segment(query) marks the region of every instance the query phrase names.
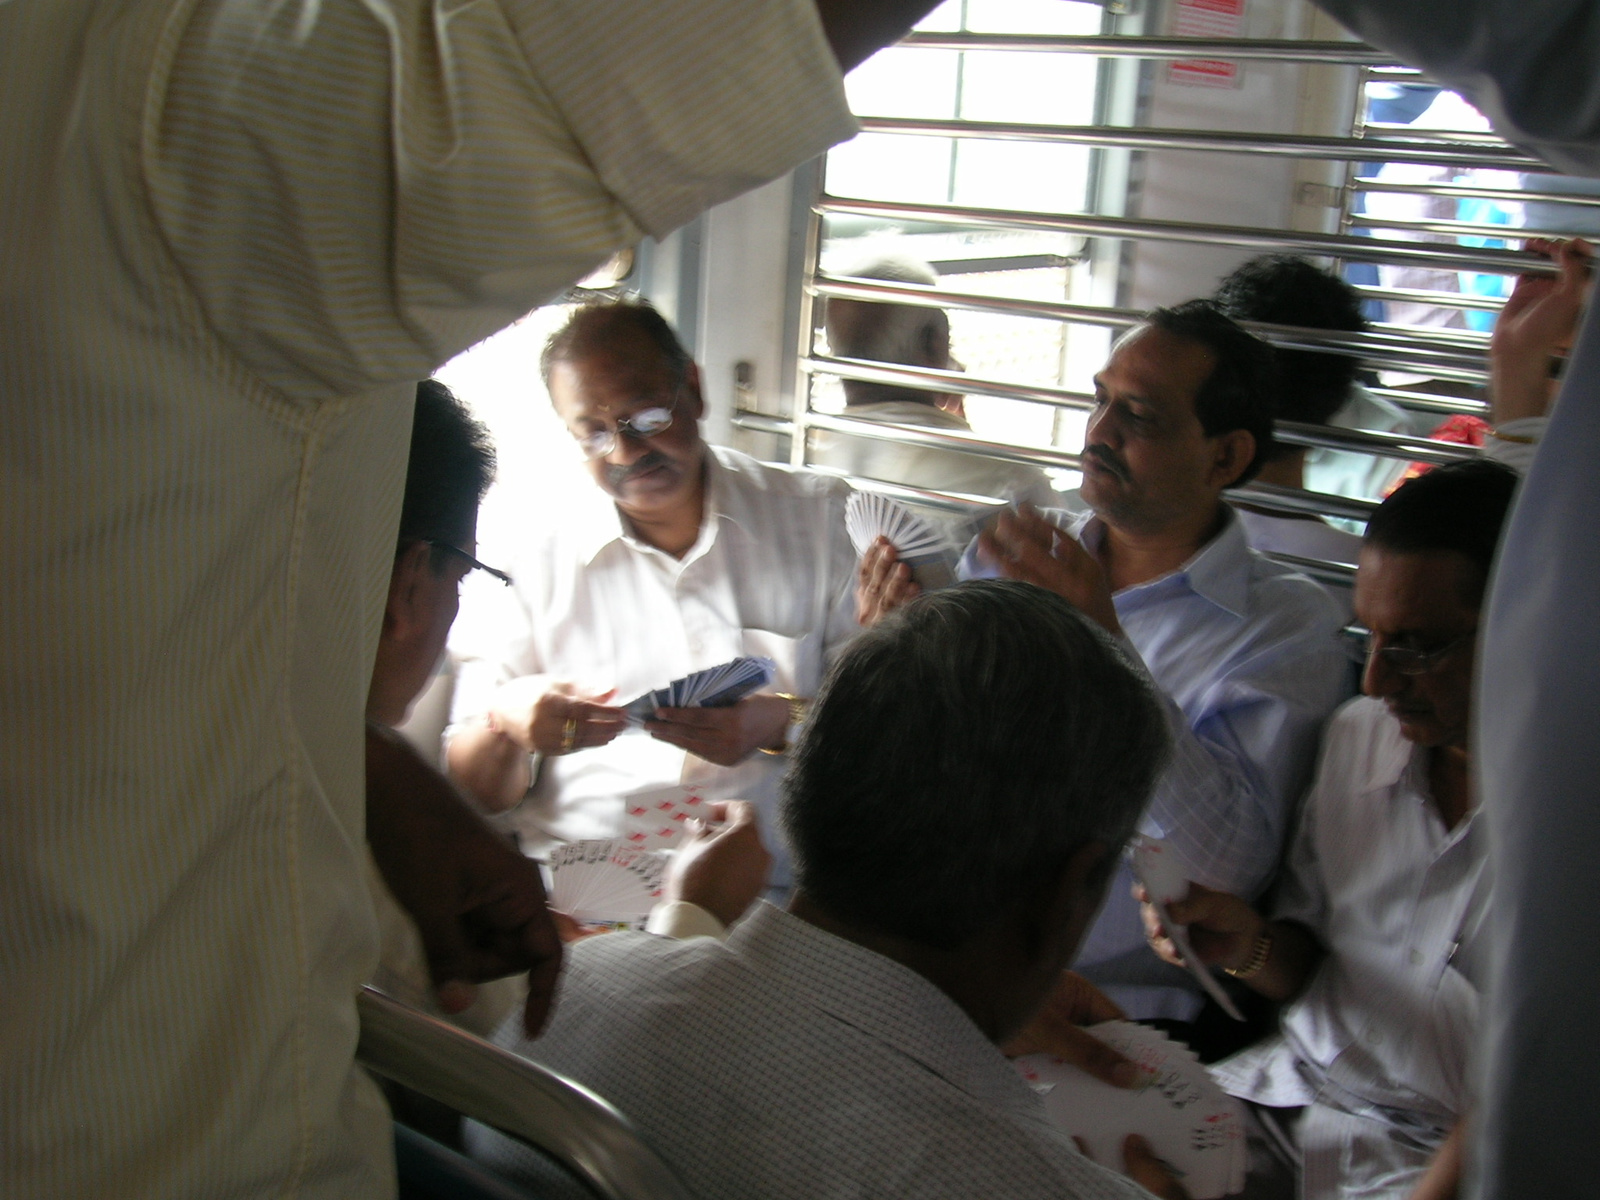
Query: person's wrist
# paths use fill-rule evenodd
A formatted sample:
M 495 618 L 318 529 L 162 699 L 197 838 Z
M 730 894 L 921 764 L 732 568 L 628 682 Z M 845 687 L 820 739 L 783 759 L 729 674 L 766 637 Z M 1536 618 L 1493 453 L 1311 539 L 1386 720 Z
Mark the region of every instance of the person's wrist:
M 787 693 L 772 693 L 774 697 L 785 702 L 783 722 L 775 734 L 767 743 L 759 748 L 762 753 L 775 756 L 787 753 L 791 746 L 791 742 L 805 718 L 807 710 L 807 703 L 803 698 Z
M 1225 973 L 1236 980 L 1247 981 L 1259 975 L 1270 960 L 1273 947 L 1273 938 L 1270 923 L 1263 921 L 1256 929 L 1247 944 L 1243 954 L 1234 964 L 1224 968 Z

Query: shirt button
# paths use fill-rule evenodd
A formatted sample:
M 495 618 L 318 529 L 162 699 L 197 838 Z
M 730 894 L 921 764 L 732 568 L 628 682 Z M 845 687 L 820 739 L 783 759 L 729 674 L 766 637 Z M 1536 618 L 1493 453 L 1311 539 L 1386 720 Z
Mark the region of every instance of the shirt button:
M 1423 956 L 1418 949 L 1412 948 L 1409 952 L 1407 957 L 1410 964 L 1414 966 L 1422 964 Z

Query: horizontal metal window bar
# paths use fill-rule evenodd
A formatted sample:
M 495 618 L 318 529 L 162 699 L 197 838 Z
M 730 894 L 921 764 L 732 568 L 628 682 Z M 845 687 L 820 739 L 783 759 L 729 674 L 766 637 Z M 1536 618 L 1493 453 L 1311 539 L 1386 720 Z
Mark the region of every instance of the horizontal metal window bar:
M 858 122 L 863 133 L 1035 142 L 1156 150 L 1233 153 L 1342 161 L 1379 161 L 1516 171 L 1546 168 L 1542 162 L 1510 147 L 1470 145 L 1442 140 L 1375 139 L 1284 135 L 1206 130 L 1119 127 L 1096 125 L 1054 125 L 862 116 Z
M 815 355 L 801 360 L 803 369 L 859 381 L 909 387 L 932 392 L 956 392 L 1043 404 L 1057 408 L 1086 411 L 1094 407 L 1093 395 L 1058 388 L 1016 384 L 973 376 L 962 372 Z
M 841 478 L 857 489 L 882 493 L 895 499 L 907 501 L 959 515 L 970 516 L 1005 507 L 1008 501 L 999 498 L 962 493 L 926 490 L 868 476 L 854 475 L 821 465 L 808 465 L 808 470 Z M 735 424 L 742 424 L 736 412 Z
M 1397 389 L 1369 387 L 1368 392 L 1412 411 L 1479 416 L 1487 420 L 1490 414 L 1488 401 L 1456 397 L 1438 396 Z
M 1395 64 L 1392 55 L 1359 42 L 1303 41 L 1284 39 L 1217 39 L 1097 35 L 1030 35 L 926 32 L 918 31 L 903 38 L 898 47 L 967 51 L 988 50 L 1075 53 L 1105 57 L 1160 59 L 1219 58 L 1377 66 Z
M 1363 121 L 1363 128 L 1391 137 L 1425 139 L 1446 138 L 1450 140 L 1485 145 L 1505 145 L 1504 139 L 1492 131 L 1426 128 L 1407 123 L 1372 121 Z
M 1043 230 L 1105 237 L 1160 240 L 1225 246 L 1262 251 L 1286 251 L 1375 262 L 1507 274 L 1533 273 L 1555 274 L 1549 259 L 1531 252 L 1420 243 L 1356 236 L 1080 214 L 1051 214 L 950 205 L 908 204 L 826 196 L 814 208 L 820 214 L 840 213 L 888 220 L 969 225 L 974 227 Z
M 1083 324 L 1125 328 L 1142 322 L 1145 310 L 1023 299 L 946 290 L 935 286 L 818 275 L 806 286 L 814 296 L 898 303 L 921 307 L 970 310 Z M 1440 345 L 1447 353 L 1459 355 L 1477 349 L 1473 342 L 1457 342 L 1457 338 L 1487 337 L 1462 331 L 1414 330 L 1409 326 L 1378 325 L 1365 334 L 1254 322 L 1241 323 L 1271 340 L 1296 343 L 1295 348 L 1315 348 L 1355 355 L 1394 349 L 1417 350 L 1420 343 Z
M 1440 183 L 1436 184 L 1411 184 L 1385 181 L 1371 177 L 1357 177 L 1353 183 L 1353 190 L 1360 193 L 1402 194 L 1467 199 L 1492 199 L 1557 203 L 1586 207 L 1600 207 L 1600 195 L 1588 195 Z
M 1531 237 L 1568 238 L 1585 235 L 1570 230 L 1474 223 L 1451 220 L 1416 220 L 1375 216 L 1364 213 L 1352 213 L 1348 223 L 1351 228 L 1384 229 L 1459 237 L 1478 237 L 1520 240 Z M 1507 198 L 1516 199 L 1513 193 Z
M 999 460 L 1043 467 L 1079 469 L 1079 455 L 1052 449 L 1026 447 L 984 439 L 976 436 L 922 426 L 866 420 L 811 411 L 804 414 L 805 427 L 909 445 L 963 451 Z
M 1403 460 L 1442 464 L 1479 458 L 1480 451 L 1474 447 L 1400 434 L 1347 429 L 1342 427 L 1279 421 L 1274 425 L 1274 436 L 1278 441 L 1292 445 L 1328 448 Z
M 519 1057 L 400 1004 L 367 986 L 356 999 L 361 1025 L 356 1058 L 370 1070 L 443 1103 L 540 1150 L 567 1167 L 605 1200 L 691 1200 L 689 1193 L 661 1159 L 635 1134 L 624 1116 L 594 1093 Z
M 1279 486 L 1258 481 L 1253 481 L 1245 486 L 1226 490 L 1226 498 L 1288 513 L 1320 515 L 1363 522 L 1367 521 L 1378 506 L 1378 502 Z
M 1455 292 L 1437 292 L 1418 289 L 1388 288 L 1366 285 L 1353 285 L 1364 298 L 1405 303 L 1415 303 L 1489 311 L 1497 311 L 1504 306 L 1505 298 L 1494 297 Z
M 1349 564 L 1308 558 L 1283 552 L 1262 552 L 1268 559 L 1290 567 L 1321 582 L 1346 587 L 1353 587 L 1356 568 Z
M 1371 323 L 1368 328 L 1368 336 L 1431 346 L 1461 354 L 1471 355 L 1481 360 L 1487 356 L 1491 333 L 1486 331 L 1428 326 L 1415 326 L 1385 321 Z

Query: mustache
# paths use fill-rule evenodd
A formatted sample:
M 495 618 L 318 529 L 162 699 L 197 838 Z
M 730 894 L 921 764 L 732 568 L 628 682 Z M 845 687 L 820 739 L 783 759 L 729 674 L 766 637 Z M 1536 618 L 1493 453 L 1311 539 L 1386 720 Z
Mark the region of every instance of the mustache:
M 664 455 L 656 451 L 649 451 L 636 462 L 627 465 L 605 464 L 605 479 L 607 487 L 612 490 L 616 490 L 634 478 L 659 467 L 671 466 L 671 461 Z
M 1127 467 L 1113 453 L 1098 445 L 1087 445 L 1083 452 L 1083 458 L 1093 458 L 1099 465 L 1122 481 L 1127 482 L 1129 477 Z

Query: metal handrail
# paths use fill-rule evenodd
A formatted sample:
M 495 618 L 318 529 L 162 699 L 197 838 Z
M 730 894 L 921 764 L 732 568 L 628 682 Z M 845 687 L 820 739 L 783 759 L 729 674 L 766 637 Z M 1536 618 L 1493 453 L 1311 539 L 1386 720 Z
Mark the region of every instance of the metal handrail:
M 1120 238 L 1161 240 L 1261 250 L 1298 251 L 1330 257 L 1502 274 L 1555 274 L 1550 259 L 1530 252 L 1436 244 L 1422 244 L 1358 236 L 1079 214 L 1054 214 L 953 205 L 911 204 L 843 198 L 827 195 L 814 208 L 820 215 L 844 214 L 905 221 L 1058 232 Z
M 1256 322 L 1241 322 L 1248 329 L 1281 348 L 1320 351 L 1360 358 L 1375 365 L 1407 370 L 1429 369 L 1442 377 L 1480 383 L 1487 375 L 1483 351 L 1454 337 L 1455 330 L 1433 339 L 1425 335 L 1404 337 L 1382 329 L 1361 333 L 1323 330 Z M 816 276 L 806 289 L 811 296 L 898 303 L 921 307 L 984 312 L 1126 329 L 1143 321 L 1143 310 L 1048 301 L 1024 300 L 944 290 L 934 286 Z
M 1359 42 L 1284 40 L 1280 39 L 1152 37 L 1119 35 L 1039 35 L 956 33 L 916 31 L 901 39 L 897 47 L 968 51 L 987 50 L 1074 53 L 1111 58 L 1173 59 L 1216 58 L 1310 62 L 1346 65 L 1399 66 L 1390 54 Z
M 1365 298 L 1406 303 L 1414 303 L 1489 311 L 1497 311 L 1504 306 L 1505 298 L 1467 293 L 1439 292 L 1425 290 L 1357 284 L 1352 284 L 1356 291 Z
M 1426 184 L 1397 183 L 1359 175 L 1352 182 L 1353 190 L 1362 193 L 1387 193 L 1431 196 L 1464 199 L 1501 199 L 1569 204 L 1582 207 L 1600 207 L 1600 196 L 1593 195 L 1530 191 L 1446 183 Z
M 1548 170 L 1547 164 L 1511 147 L 1451 141 L 1447 139 L 1361 138 L 1280 135 L 1209 130 L 1122 127 L 1098 125 L 1061 125 L 862 116 L 858 121 L 861 133 L 1022 141 L 1136 149 L 1258 154 L 1320 160 L 1401 162 L 1428 165 L 1507 170 Z
M 1093 394 L 1046 386 L 1016 384 L 972 375 L 962 371 L 908 366 L 814 354 L 804 358 L 801 363 L 802 370 L 835 376 L 839 378 L 932 392 L 954 392 L 1035 403 L 1076 411 L 1089 411 L 1096 405 Z
M 370 1070 L 435 1099 L 551 1156 L 606 1200 L 691 1200 L 690 1194 L 662 1160 L 642 1140 L 624 1116 L 594 1093 L 541 1067 L 403 1005 L 369 986 L 356 998 L 361 1027 L 356 1059 Z
M 1517 226 L 1476 223 L 1447 219 L 1417 219 L 1376 216 L 1366 213 L 1352 213 L 1348 226 L 1354 228 L 1382 229 L 1410 233 L 1430 234 L 1453 237 L 1476 237 L 1506 239 L 1520 241 L 1532 237 L 1540 237 L 1565 239 L 1584 235 L 1573 231 L 1543 227 Z

